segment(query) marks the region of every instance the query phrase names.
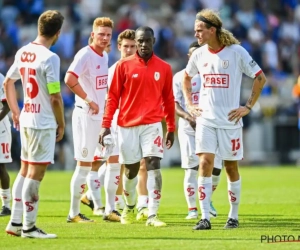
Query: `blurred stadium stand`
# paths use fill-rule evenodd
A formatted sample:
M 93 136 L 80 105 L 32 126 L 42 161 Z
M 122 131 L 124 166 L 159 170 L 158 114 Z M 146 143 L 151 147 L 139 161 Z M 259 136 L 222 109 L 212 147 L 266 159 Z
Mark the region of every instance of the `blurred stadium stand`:
M 159 0 L 138 1 L 114 0 L 106 1 L 102 0 L 0 0 L 0 71 L 4 75 L 13 61 L 16 50 L 21 46 L 33 40 L 36 35 L 36 21 L 40 13 L 47 9 L 59 9 L 66 18 L 59 41 L 51 49 L 61 57 L 61 76 L 66 113 L 67 126 L 65 139 L 57 148 L 57 154 L 55 168 L 64 169 L 71 169 L 75 166 L 72 156 L 72 136 L 70 123 L 74 98 L 72 93 L 64 86 L 63 81 L 64 75 L 76 51 L 87 44 L 93 18 L 100 16 L 110 16 L 115 22 L 115 26 L 112 43 L 113 47 L 110 57 L 110 65 L 120 58 L 116 46 L 117 34 L 127 28 L 134 29 L 142 25 L 148 25 L 154 29 L 157 40 L 155 47 L 155 52 L 172 65 L 174 73 L 183 68 L 187 62 L 187 47 L 194 39 L 193 35 L 194 17 L 201 8 L 212 8 L 218 10 L 223 20 L 223 26 L 231 31 L 240 40 L 243 47 L 247 49 L 257 63 L 263 68 L 268 80 L 259 101 L 245 121 L 244 137 L 245 159 L 241 164 L 296 164 L 300 160 L 299 143 L 298 117 L 300 94 L 293 97 L 292 92 L 299 74 L 300 65 L 299 61 L 300 47 L 300 1 L 296 0 L 170 0 L 163 1 Z M 173 148 L 164 155 L 163 166 L 179 165 L 180 159 L 178 140 Z M 242 87 L 241 103 L 245 103 L 251 91 L 252 81 L 248 77 L 244 77 Z M 17 164 L 19 160 L 19 144 L 18 134 L 14 132 L 13 156 Z M 22 106 L 22 92 L 19 85 L 20 106 Z

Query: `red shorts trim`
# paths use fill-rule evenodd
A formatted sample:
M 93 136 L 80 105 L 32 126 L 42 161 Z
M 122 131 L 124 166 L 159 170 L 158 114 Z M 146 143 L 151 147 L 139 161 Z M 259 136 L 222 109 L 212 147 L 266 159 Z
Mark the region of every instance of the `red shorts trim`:
M 32 162 L 26 161 L 21 159 L 21 161 L 27 164 L 36 165 L 48 165 L 52 163 L 50 162 Z

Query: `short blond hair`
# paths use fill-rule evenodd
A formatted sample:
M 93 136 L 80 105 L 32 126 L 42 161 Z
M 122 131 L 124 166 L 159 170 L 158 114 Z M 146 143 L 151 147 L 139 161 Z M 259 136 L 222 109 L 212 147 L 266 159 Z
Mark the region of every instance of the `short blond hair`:
M 121 44 L 123 39 L 125 39 L 134 40 L 135 38 L 135 30 L 127 29 L 125 30 L 118 35 L 118 37 L 117 41 L 119 45 Z
M 223 28 L 222 27 L 223 24 L 221 19 L 218 13 L 210 9 L 204 9 L 199 12 L 198 12 L 196 16 L 196 20 L 200 20 L 201 22 L 201 17 L 203 17 L 210 23 L 208 23 L 204 21 L 206 28 L 214 27 L 218 28 L 216 34 L 218 39 L 221 44 L 225 46 L 229 46 L 235 44 L 240 44 L 240 43 L 234 36 L 231 32 Z
M 95 28 L 100 26 L 101 27 L 109 27 L 113 29 L 114 25 L 114 24 L 113 20 L 108 17 L 99 17 L 95 19 L 93 23 L 93 29 L 95 29 Z

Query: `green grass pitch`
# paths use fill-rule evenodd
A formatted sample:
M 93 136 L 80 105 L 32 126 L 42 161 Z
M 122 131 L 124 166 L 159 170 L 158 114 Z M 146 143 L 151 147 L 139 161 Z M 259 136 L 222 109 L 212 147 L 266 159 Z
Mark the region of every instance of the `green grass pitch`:
M 184 219 L 187 213 L 187 208 L 183 193 L 183 180 L 184 172 L 180 168 L 163 170 L 163 186 L 161 206 L 159 212 L 159 217 L 169 225 L 164 228 L 155 228 L 147 227 L 141 222 L 130 225 L 104 222 L 101 218 L 94 217 L 88 207 L 81 206 L 82 213 L 97 220 L 94 224 L 74 224 L 66 223 L 66 219 L 69 209 L 69 185 L 72 174 L 71 172 L 48 172 L 41 186 L 39 212 L 37 226 L 49 233 L 54 233 L 58 234 L 58 239 L 50 240 L 26 239 L 18 238 L 6 235 L 4 230 L 9 218 L 0 216 L 0 250 L 16 249 L 20 250 L 49 249 L 59 250 L 64 249 L 79 250 L 102 249 L 134 249 L 151 250 L 173 249 L 201 250 L 207 249 L 211 250 L 228 249 L 242 250 L 269 249 L 300 249 L 300 242 L 278 243 L 261 243 L 261 235 L 294 235 L 297 241 L 300 234 L 300 169 L 293 167 L 256 167 L 251 168 L 241 167 L 242 185 L 242 191 L 239 220 L 240 228 L 233 230 L 224 230 L 223 227 L 226 221 L 229 206 L 227 198 L 226 183 L 226 175 L 222 173 L 221 182 L 213 196 L 214 204 L 219 214 L 217 218 L 212 220 L 212 230 L 206 231 L 193 231 L 192 228 L 197 221 L 188 221 Z M 16 173 L 11 173 L 11 183 L 15 179 Z

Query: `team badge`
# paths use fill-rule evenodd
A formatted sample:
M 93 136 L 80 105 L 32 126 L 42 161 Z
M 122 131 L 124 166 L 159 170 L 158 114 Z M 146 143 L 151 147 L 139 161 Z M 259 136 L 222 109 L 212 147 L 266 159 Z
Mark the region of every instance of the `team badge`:
M 229 61 L 228 60 L 224 60 L 223 62 L 222 60 L 222 67 L 225 69 L 227 69 L 229 65 Z
M 154 78 L 157 82 L 160 78 L 160 73 L 159 72 L 155 72 L 154 74 Z
M 82 153 L 82 157 L 84 157 L 85 158 L 88 154 L 88 149 L 87 148 L 83 148 L 82 151 L 81 155 Z

